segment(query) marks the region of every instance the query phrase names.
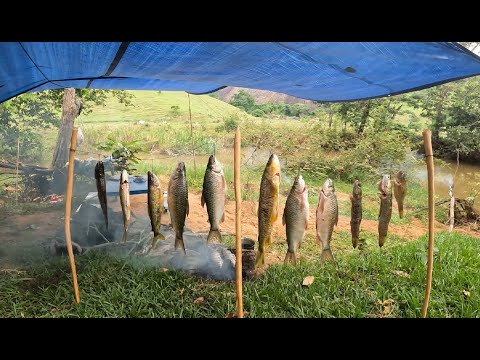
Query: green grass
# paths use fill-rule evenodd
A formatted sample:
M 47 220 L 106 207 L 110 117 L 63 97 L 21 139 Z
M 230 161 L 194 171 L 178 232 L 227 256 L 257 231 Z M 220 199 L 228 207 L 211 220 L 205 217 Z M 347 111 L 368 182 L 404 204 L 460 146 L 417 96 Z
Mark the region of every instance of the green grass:
M 163 272 L 157 268 L 143 266 L 139 263 L 129 263 L 124 267 L 124 260 L 98 255 L 77 257 L 81 302 L 78 306 L 74 303 L 67 257 L 56 258 L 25 266 L 22 273 L 0 271 L 0 285 L 2 292 L 0 299 L 0 317 L 222 317 L 235 310 L 235 287 L 233 283 L 214 282 L 184 275 L 173 271 Z M 368 245 L 361 256 L 358 251 L 337 251 L 336 256 L 339 265 L 328 264 L 320 265 L 317 259 L 301 259 L 297 267 L 286 266 L 279 264 L 270 266 L 262 277 L 244 283 L 244 306 L 250 317 L 419 317 L 424 296 L 426 267 L 424 262 L 426 237 L 422 237 L 416 241 L 401 245 L 397 244 L 381 250 Z M 433 286 L 428 313 L 428 317 L 480 317 L 480 259 L 478 255 L 480 239 L 457 234 L 438 233 L 436 240 L 437 251 L 433 274 Z M 315 276 L 315 282 L 309 287 L 301 287 L 303 278 L 310 275 Z M 392 299 L 391 312 L 385 312 L 381 302 Z M 196 304 L 193 300 L 203 296 L 204 302 Z M 464 296 L 464 290 L 469 292 L 471 296 Z

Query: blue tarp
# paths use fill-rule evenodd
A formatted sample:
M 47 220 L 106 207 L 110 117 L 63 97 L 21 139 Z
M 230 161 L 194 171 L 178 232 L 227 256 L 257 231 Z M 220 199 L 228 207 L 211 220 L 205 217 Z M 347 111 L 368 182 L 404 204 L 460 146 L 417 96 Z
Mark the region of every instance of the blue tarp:
M 156 43 L 134 42 L 8 42 L 0 44 L 0 103 L 25 92 L 68 87 L 102 89 L 158 90 L 180 90 L 195 94 L 209 93 L 226 86 L 233 86 L 274 91 L 305 99 L 324 101 L 347 101 L 392 95 L 428 87 L 454 80 L 480 74 L 480 58 L 456 43 L 436 42 L 325 42 L 297 42 L 293 43 L 269 42 L 202 42 L 190 43 L 176 42 Z

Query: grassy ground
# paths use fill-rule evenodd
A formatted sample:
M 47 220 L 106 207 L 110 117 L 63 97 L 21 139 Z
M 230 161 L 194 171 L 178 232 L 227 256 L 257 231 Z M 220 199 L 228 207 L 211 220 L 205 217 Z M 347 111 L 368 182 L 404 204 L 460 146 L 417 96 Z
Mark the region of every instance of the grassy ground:
M 157 268 L 144 267 L 141 263 L 123 265 L 123 260 L 97 255 L 78 257 L 78 269 L 81 298 L 80 306 L 74 304 L 67 258 L 58 258 L 38 263 L 27 265 L 21 270 L 0 272 L 0 285 L 2 292 L 0 299 L 0 317 L 224 317 L 235 309 L 235 284 L 203 280 L 171 271 L 164 272 Z M 380 250 L 367 244 L 361 256 L 358 251 L 346 252 L 337 251 L 338 265 L 328 264 L 321 266 L 316 259 L 302 259 L 297 267 L 278 265 L 271 265 L 262 277 L 244 283 L 244 306 L 250 317 L 419 317 L 424 294 L 426 268 L 424 259 L 426 238 L 422 237 L 416 241 Z M 428 317 L 480 317 L 480 260 L 478 256 L 479 239 L 456 234 L 437 234 L 432 293 Z M 316 281 L 309 287 L 302 287 L 302 280 L 307 276 L 314 276 Z M 204 297 L 204 302 L 194 303 L 198 297 Z

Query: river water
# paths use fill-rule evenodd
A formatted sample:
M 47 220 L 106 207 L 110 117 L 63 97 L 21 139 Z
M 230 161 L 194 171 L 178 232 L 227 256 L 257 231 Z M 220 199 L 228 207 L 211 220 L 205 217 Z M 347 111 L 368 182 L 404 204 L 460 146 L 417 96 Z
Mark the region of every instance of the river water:
M 442 199 L 448 198 L 449 185 L 453 182 L 454 184 L 454 196 L 458 198 L 464 198 L 475 195 L 477 192 L 480 196 L 480 164 L 468 164 L 460 162 L 457 170 L 457 164 L 455 160 L 451 162 L 447 162 L 444 165 L 436 164 L 434 168 L 434 179 L 435 193 Z M 420 162 L 415 167 L 411 176 L 426 184 L 427 182 L 427 170 L 424 162 Z M 476 204 L 478 208 L 477 201 Z

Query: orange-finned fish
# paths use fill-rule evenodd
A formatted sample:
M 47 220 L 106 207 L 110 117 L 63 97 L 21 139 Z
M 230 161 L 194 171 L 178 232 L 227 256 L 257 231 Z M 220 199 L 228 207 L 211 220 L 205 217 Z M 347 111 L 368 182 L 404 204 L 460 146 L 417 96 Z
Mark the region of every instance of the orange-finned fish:
M 264 259 L 266 247 L 272 243 L 272 231 L 274 222 L 278 219 L 280 174 L 280 163 L 278 157 L 274 154 L 272 154 L 269 159 L 264 170 L 261 180 L 258 210 L 258 250 L 255 262 L 255 266 L 258 267 L 264 265 L 265 260 Z

